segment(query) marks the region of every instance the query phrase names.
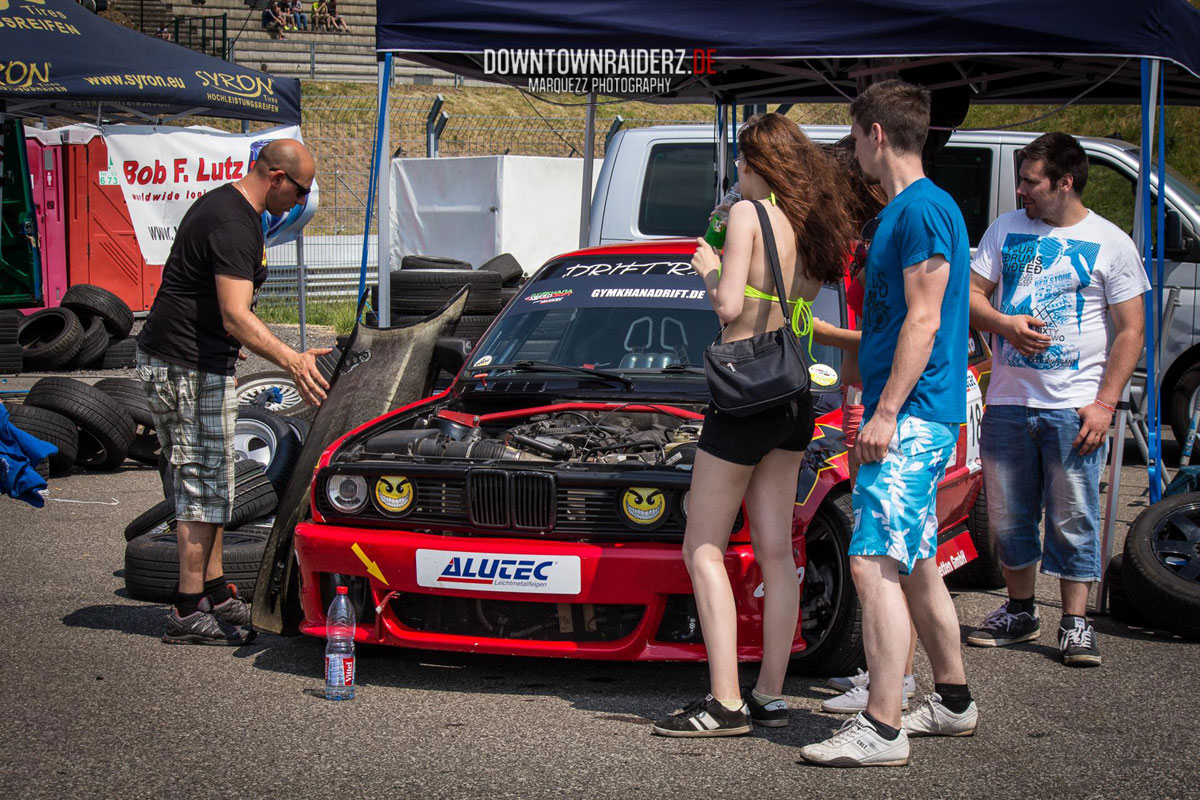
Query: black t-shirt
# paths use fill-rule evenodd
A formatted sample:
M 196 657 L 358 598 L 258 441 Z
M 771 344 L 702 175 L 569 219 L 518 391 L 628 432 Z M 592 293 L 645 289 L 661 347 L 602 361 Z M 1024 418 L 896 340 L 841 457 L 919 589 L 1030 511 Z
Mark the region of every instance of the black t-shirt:
M 164 360 L 207 372 L 233 374 L 240 343 L 225 330 L 216 292 L 216 274 L 227 275 L 252 281 L 256 293 L 267 277 L 266 255 L 260 215 L 231 183 L 205 193 L 183 216 L 163 272 L 162 283 L 138 340 L 142 349 Z

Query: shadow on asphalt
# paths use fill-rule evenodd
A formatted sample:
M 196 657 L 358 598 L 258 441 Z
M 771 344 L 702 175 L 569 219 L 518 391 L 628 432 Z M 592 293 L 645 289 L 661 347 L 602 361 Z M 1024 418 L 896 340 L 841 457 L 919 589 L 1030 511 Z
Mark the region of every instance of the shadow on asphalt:
M 84 607 L 63 617 L 63 624 L 69 627 L 89 628 L 99 630 L 113 630 L 132 635 L 146 636 L 157 639 L 162 636 L 165 617 L 167 613 L 164 606 L 157 605 L 137 606 L 111 604 Z

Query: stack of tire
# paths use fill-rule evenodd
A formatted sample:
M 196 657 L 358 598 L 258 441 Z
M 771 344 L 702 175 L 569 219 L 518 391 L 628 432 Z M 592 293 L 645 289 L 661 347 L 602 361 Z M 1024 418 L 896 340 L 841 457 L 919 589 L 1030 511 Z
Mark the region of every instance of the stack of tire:
M 293 473 L 309 428 L 307 422 L 296 417 L 284 417 L 260 407 L 241 406 L 234 435 L 236 456 L 232 514 L 222 539 L 225 575 L 247 601 L 253 594 L 258 570 L 281 495 Z M 163 469 L 164 500 L 143 512 L 128 524 L 124 533 L 126 542 L 124 578 L 130 597 L 155 602 L 169 602 L 173 599 L 178 579 L 178 557 L 175 511 L 170 475 Z
M 0 374 L 16 374 L 23 371 L 23 350 L 18 340 L 18 335 L 20 324 L 24 319 L 24 315 L 20 311 L 12 310 L 0 310 Z
M 1131 625 L 1167 631 L 1187 639 L 1200 640 L 1200 499 L 1200 493 L 1186 493 L 1163 498 L 1143 511 L 1130 527 L 1125 541 L 1124 552 L 1113 557 L 1106 575 L 1112 617 Z
M 98 286 L 79 284 L 70 287 L 64 294 L 59 307 L 43 309 L 19 320 L 16 338 L 22 362 L 18 371 L 74 370 L 87 367 L 105 369 L 128 368 L 135 364 L 135 340 L 129 336 L 134 321 L 131 309 L 115 294 Z M 7 322 L 0 316 L 0 373 L 6 372 L 5 352 L 3 343 Z
M 147 407 L 144 416 L 135 422 L 134 415 L 121 400 L 109 394 L 109 390 L 129 391 L 124 387 L 104 386 L 115 381 L 125 381 L 135 386 L 142 405 L 146 403 L 136 382 L 125 379 L 107 379 L 94 386 L 71 378 L 47 376 L 33 385 L 21 404 L 8 407 L 13 421 L 17 427 L 58 448 L 58 453 L 49 458 L 49 475 L 63 475 L 75 465 L 88 470 L 110 470 L 120 466 L 128 456 L 153 464 L 157 459 L 157 441 Z
M 475 269 L 468 262 L 442 257 L 409 255 L 403 258 L 400 269 L 390 271 L 390 287 L 391 325 L 400 326 L 416 323 L 442 308 L 464 285 L 470 288 L 464 311 L 452 335 L 470 340 L 472 345 L 481 337 L 498 313 L 517 292 L 524 279 L 522 267 L 510 253 L 496 256 Z M 371 295 L 372 308 L 378 308 L 378 288 L 372 286 Z M 373 317 L 368 317 L 368 324 L 373 324 Z

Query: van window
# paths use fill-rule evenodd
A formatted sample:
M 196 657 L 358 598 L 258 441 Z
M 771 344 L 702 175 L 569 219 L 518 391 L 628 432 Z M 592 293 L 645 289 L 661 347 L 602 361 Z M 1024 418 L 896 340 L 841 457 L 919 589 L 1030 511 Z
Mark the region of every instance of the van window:
M 1132 175 L 1116 167 L 1111 163 L 1089 155 L 1088 174 L 1087 182 L 1083 194 L 1084 205 L 1093 211 L 1132 235 L 1136 200 L 1136 183 Z
M 992 173 L 993 151 L 987 148 L 949 146 L 942 149 L 935 155 L 932 178 L 937 185 L 951 195 L 957 202 L 965 220 L 971 246 L 976 247 L 990 223 L 990 202 L 992 191 Z
M 703 235 L 707 227 L 709 215 L 715 205 L 713 180 L 716 148 L 711 142 L 667 143 L 654 145 L 651 149 L 643 185 L 638 222 L 638 230 L 642 235 L 695 237 Z

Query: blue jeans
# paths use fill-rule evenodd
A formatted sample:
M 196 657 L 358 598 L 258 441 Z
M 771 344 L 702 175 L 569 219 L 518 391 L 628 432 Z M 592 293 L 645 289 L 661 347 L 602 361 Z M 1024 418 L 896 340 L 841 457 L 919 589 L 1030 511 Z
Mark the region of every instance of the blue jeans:
M 1100 472 L 1106 462 L 1107 443 L 1085 456 L 1071 446 L 1081 427 L 1080 417 L 1074 409 L 1042 409 L 1019 406 L 988 405 L 982 421 L 980 450 L 990 525 L 1001 564 L 1010 569 L 1022 569 L 1041 561 L 1041 573 L 1071 581 L 1092 582 L 1100 580 Z M 1043 508 L 1046 516 L 1044 544 L 1038 540 Z

